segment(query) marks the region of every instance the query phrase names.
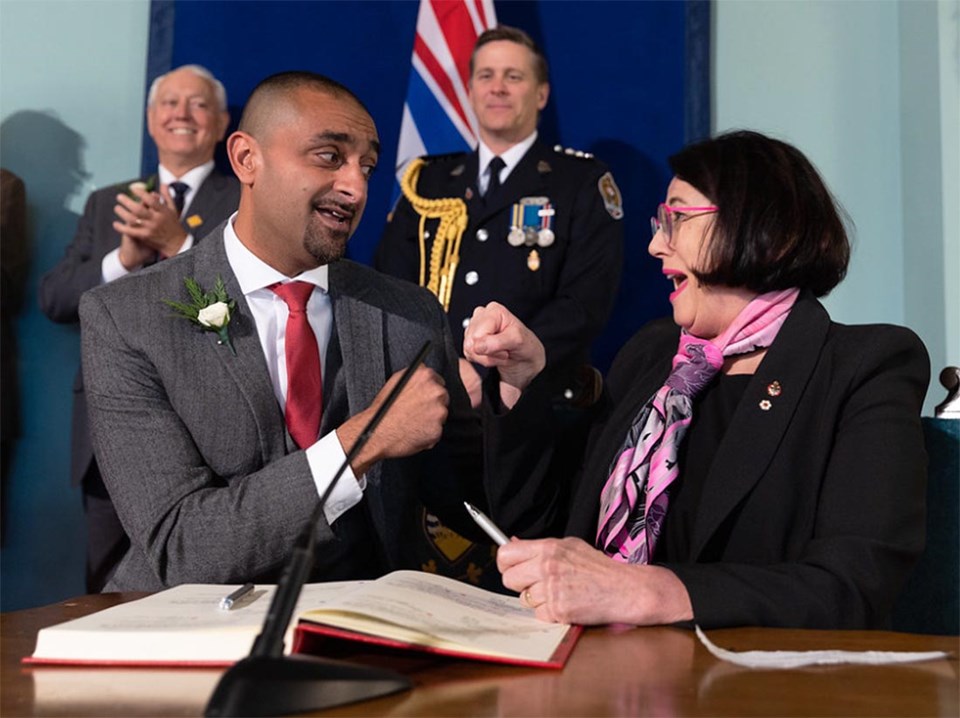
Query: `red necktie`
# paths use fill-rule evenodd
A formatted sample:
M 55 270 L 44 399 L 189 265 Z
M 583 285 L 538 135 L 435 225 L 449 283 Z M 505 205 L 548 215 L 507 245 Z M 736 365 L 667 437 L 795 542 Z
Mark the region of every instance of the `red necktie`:
M 289 310 L 284 344 L 287 374 L 287 391 L 285 417 L 290 434 L 301 449 L 307 448 L 318 439 L 322 408 L 322 387 L 321 366 L 317 341 L 307 318 L 306 307 L 314 288 L 314 284 L 298 281 L 289 283 L 273 285 L 269 288 L 284 300 Z

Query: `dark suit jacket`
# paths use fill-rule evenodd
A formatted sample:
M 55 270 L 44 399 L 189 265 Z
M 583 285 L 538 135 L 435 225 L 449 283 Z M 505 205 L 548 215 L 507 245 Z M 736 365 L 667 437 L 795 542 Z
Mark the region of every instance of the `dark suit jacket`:
M 93 438 L 100 469 L 132 544 L 107 589 L 154 590 L 185 582 L 275 582 L 292 545 L 316 503 L 317 494 L 304 451 L 296 450 L 287 433 L 282 412 L 275 397 L 255 324 L 226 258 L 220 228 L 191 251 L 86 293 L 81 300 L 83 363 Z M 364 505 L 384 569 L 415 567 L 406 554 L 416 519 L 415 503 L 419 500 L 466 532 L 472 531 L 461 500 L 484 501 L 478 473 L 479 421 L 457 379 L 456 359 L 446 319 L 434 297 L 426 291 L 343 259 L 329 266 L 329 287 L 344 376 L 342 387 L 350 415 L 368 406 L 391 374 L 407 366 L 427 339 L 434 343 L 427 363 L 444 377 L 452 400 L 443 440 L 434 450 L 408 459 L 381 462 L 368 471 Z M 229 326 L 236 357 L 209 332 L 173 315 L 163 299 L 187 299 L 182 280 L 189 275 L 209 289 L 220 275 L 238 306 Z M 319 552 L 336 540 L 335 530 L 322 519 L 317 535 Z M 325 387 L 324 405 L 345 401 Z
M 702 626 L 763 625 L 827 628 L 879 627 L 885 623 L 897 593 L 923 547 L 926 457 L 919 415 L 929 376 L 929 362 L 921 341 L 907 329 L 885 325 L 847 326 L 833 323 L 821 305 L 809 295 L 802 295 L 748 386 L 706 476 L 688 561 L 666 566 L 677 574 L 690 593 L 696 621 Z M 540 518 L 528 517 L 528 535 L 548 533 L 565 521 L 565 533 L 594 543 L 602 488 L 627 429 L 640 407 L 665 382 L 678 341 L 678 328 L 661 321 L 643 328 L 620 352 L 608 376 L 607 395 L 592 432 L 573 500 L 568 507 L 558 500 L 552 483 L 531 481 L 531 473 L 549 477 L 549 448 L 541 444 L 539 457 L 512 434 L 519 422 L 548 424 L 548 415 L 536 416 L 539 377 L 511 413 L 490 423 L 494 441 L 487 449 L 489 458 L 502 452 L 503 467 L 522 466 L 511 487 L 504 483 L 493 502 L 510 500 L 544 508 Z M 780 396 L 770 396 L 766 388 L 776 380 L 783 387 Z
M 93 192 L 88 199 L 76 233 L 62 260 L 41 278 L 39 292 L 40 307 L 47 317 L 58 323 L 75 323 L 79 321 L 78 311 L 81 294 L 101 284 L 103 258 L 120 245 L 120 235 L 111 227 L 115 219 L 116 194 L 126 191 L 133 181 L 150 181 L 150 177 L 114 185 Z M 222 174 L 214 170 L 198 189 L 189 209 L 188 216 L 199 218 L 200 223 L 190 227 L 184 221 L 184 228 L 198 242 L 237 209 L 239 202 L 239 184 L 235 177 Z M 82 481 L 93 459 L 93 452 L 90 442 L 86 402 L 81 374 L 79 370 L 75 381 L 72 425 L 71 483 L 77 485 Z
M 555 151 L 536 141 L 521 159 L 488 207 L 476 189 L 478 152 L 429 158 L 419 177 L 417 193 L 427 198 L 458 197 L 466 200 L 469 222 L 462 240 L 459 265 L 448 312 L 457 350 L 462 353 L 464 323 L 476 307 L 495 300 L 503 304 L 530 327 L 544 343 L 550 363 L 575 357 L 586 361 L 589 345 L 606 324 L 617 294 L 622 263 L 622 223 L 607 211 L 598 183 L 607 172 L 606 165 L 591 157 L 578 157 Z M 419 279 L 419 216 L 402 196 L 384 231 L 374 263 L 382 271 L 417 283 Z M 524 197 L 547 197 L 556 213 L 553 217 L 554 242 L 550 247 L 510 246 L 507 241 L 513 206 Z M 528 260 L 532 249 L 539 253 L 540 267 L 532 272 Z M 437 220 L 427 221 L 427 230 L 434 236 Z M 432 240 L 427 242 L 428 258 Z

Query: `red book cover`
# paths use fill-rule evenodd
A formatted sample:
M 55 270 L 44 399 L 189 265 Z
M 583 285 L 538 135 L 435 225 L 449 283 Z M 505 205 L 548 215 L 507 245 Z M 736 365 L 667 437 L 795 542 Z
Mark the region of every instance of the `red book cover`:
M 559 669 L 563 668 L 582 632 L 582 626 L 571 626 L 551 657 L 544 661 L 474 652 L 466 648 L 459 650 L 407 642 L 335 627 L 310 621 L 299 621 L 294 636 L 293 652 L 324 656 L 324 643 L 330 640 L 356 642 L 395 649 L 415 651 L 451 657 L 512 665 Z

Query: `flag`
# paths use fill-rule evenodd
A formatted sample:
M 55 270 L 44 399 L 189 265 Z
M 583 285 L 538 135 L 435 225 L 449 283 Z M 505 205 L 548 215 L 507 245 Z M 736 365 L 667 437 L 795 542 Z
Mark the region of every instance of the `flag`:
M 497 26 L 493 0 L 420 0 L 407 94 L 402 117 L 396 167 L 397 187 L 407 162 L 421 155 L 473 150 L 477 143 L 477 122 L 467 98 L 470 56 L 477 38 L 483 31 Z

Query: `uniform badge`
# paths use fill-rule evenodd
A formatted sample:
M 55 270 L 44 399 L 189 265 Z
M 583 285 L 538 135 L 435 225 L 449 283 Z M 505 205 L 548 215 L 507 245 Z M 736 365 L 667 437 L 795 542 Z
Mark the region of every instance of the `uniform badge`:
M 449 563 L 455 563 L 473 546 L 471 542 L 442 524 L 437 517 L 423 509 L 422 516 L 424 535 L 431 546 Z
M 618 220 L 624 216 L 621 193 L 610 172 L 606 172 L 598 181 L 598 188 L 604 203 L 605 208 L 612 218 Z
M 517 203 L 513 205 L 512 212 L 511 227 L 508 233 L 507 240 L 511 246 L 518 247 L 522 245 L 548 247 L 555 241 L 555 234 L 553 230 L 555 211 L 548 197 L 524 197 Z M 539 269 L 539 256 L 536 264 Z
M 186 222 L 191 229 L 195 229 L 203 224 L 203 220 L 198 214 L 194 214 L 187 217 Z

